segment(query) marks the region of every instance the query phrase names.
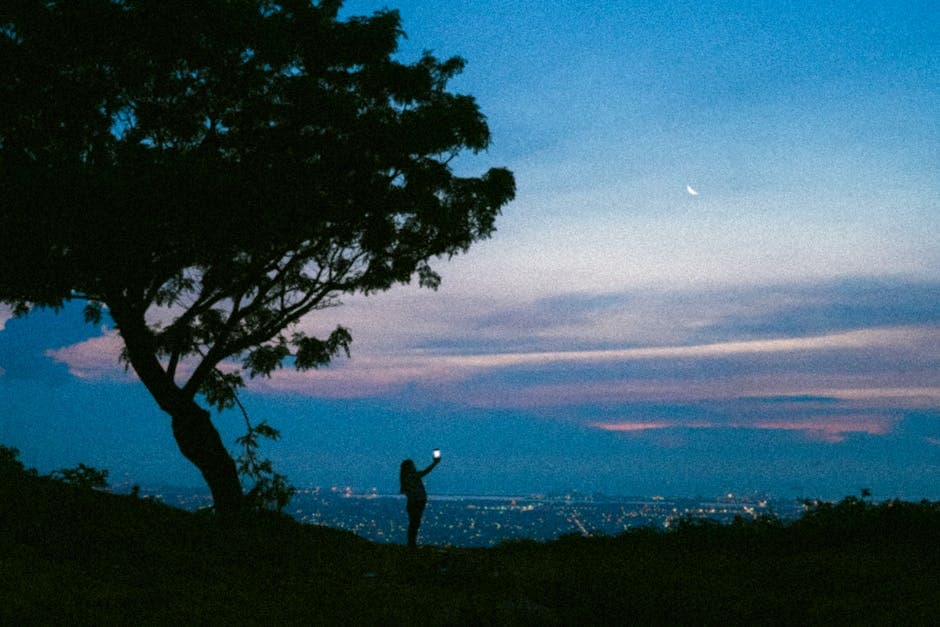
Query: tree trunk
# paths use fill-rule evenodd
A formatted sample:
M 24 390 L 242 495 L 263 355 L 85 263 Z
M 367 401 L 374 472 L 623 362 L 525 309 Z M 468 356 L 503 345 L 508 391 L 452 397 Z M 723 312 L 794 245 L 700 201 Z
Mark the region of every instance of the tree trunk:
M 182 454 L 198 468 L 211 491 L 216 511 L 225 514 L 236 512 L 244 506 L 245 500 L 235 464 L 212 423 L 210 413 L 198 405 L 192 397 L 184 392 L 174 383 L 158 360 L 153 349 L 152 336 L 147 328 L 142 314 L 135 315 L 115 305 L 110 305 L 110 311 L 124 340 L 129 362 L 161 409 L 171 416 L 174 437 Z
M 198 468 L 211 491 L 216 511 L 223 513 L 229 513 L 239 510 L 244 504 L 243 493 L 235 464 L 211 421 L 210 413 L 191 400 L 189 407 L 176 409 L 171 415 L 173 433 L 179 448 L 183 455 Z

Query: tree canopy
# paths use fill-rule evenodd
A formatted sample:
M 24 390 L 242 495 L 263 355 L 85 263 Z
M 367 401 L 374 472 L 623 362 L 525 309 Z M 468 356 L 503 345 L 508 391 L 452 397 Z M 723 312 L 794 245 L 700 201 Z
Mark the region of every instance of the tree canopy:
M 69 299 L 85 299 L 87 320 L 98 321 L 105 307 L 125 341 L 125 356 L 162 408 L 176 418 L 199 392 L 221 407 L 229 405 L 242 375 L 219 371 L 220 362 L 237 357 L 248 376 L 268 375 L 290 357 L 296 368 L 318 367 L 349 346 L 350 334 L 341 327 L 323 339 L 298 333 L 293 325 L 307 313 L 336 304 L 341 294 L 378 292 L 417 278 L 421 285 L 436 288 L 440 279 L 429 262 L 466 251 L 473 242 L 491 236 L 498 211 L 515 196 L 513 175 L 497 167 L 477 177 L 457 177 L 450 164 L 459 152 L 485 150 L 490 139 L 486 121 L 473 97 L 447 91 L 447 82 L 464 68 L 461 58 L 440 59 L 428 53 L 411 63 L 395 58 L 402 31 L 398 12 L 385 10 L 366 17 L 339 19 L 340 1 L 55 0 L 44 2 L 9 0 L 0 13 L 0 245 L 0 299 L 22 314 L 35 306 L 57 307 Z

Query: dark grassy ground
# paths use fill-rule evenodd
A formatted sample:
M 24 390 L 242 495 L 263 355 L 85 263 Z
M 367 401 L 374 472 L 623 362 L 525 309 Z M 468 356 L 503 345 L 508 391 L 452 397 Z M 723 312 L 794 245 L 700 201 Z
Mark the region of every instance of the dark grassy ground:
M 145 500 L 80 489 L 44 478 L 9 472 L 0 482 L 0 625 L 43 624 L 494 624 L 935 624 L 940 614 L 940 503 L 869 503 L 855 498 L 820 508 L 789 526 L 769 521 L 722 526 L 691 521 L 672 532 L 636 531 L 614 538 L 563 538 L 551 543 L 512 542 L 493 549 L 422 549 L 412 554 L 402 547 L 375 545 L 346 532 L 302 525 L 274 515 L 257 515 L 223 523 L 209 514 L 191 514 Z

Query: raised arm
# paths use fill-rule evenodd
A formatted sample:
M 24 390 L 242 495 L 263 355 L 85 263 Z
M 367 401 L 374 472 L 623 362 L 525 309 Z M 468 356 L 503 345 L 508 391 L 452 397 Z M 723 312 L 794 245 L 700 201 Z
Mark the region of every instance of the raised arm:
M 434 459 L 431 465 L 424 469 L 418 472 L 419 477 L 423 477 L 432 471 L 441 460 L 441 458 L 439 457 Z

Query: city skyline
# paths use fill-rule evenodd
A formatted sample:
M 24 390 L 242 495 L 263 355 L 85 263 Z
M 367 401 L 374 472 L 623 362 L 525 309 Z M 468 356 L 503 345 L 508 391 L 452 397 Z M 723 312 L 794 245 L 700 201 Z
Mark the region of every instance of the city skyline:
M 477 497 L 465 496 L 432 497 L 421 530 L 422 544 L 439 546 L 490 547 L 512 540 L 549 541 L 564 535 L 613 536 L 640 529 L 666 530 L 692 518 L 727 524 L 737 519 L 754 520 L 764 517 L 774 518 L 783 524 L 799 519 L 812 505 L 796 500 L 775 500 L 764 497 L 727 494 L 712 498 L 618 497 L 573 495 L 550 497 L 542 495 Z M 299 489 L 285 512 L 304 524 L 322 525 L 349 531 L 377 543 L 403 543 L 408 526 L 401 515 L 404 497 L 400 495 L 352 494 L 340 487 Z M 142 488 L 137 493 L 140 498 L 152 499 L 187 511 L 194 511 L 211 506 L 212 500 L 207 490 L 197 493 L 166 487 L 157 489 Z
M 451 90 L 475 96 L 494 136 L 489 151 L 460 157 L 455 168 L 475 175 L 492 166 L 507 166 L 518 179 L 517 197 L 497 220 L 497 234 L 463 255 L 433 264 L 444 279 L 438 292 L 405 286 L 367 297 L 353 296 L 300 322 L 302 329 L 322 335 L 341 323 L 353 332 L 352 356 L 303 374 L 287 369 L 250 382 L 242 398 L 254 421 L 269 420 L 284 436 L 262 450 L 296 484 L 355 485 L 393 492 L 401 458 L 429 464 L 432 448 L 442 448 L 445 460 L 427 481 L 430 493 L 516 494 L 576 490 L 588 493 L 689 495 L 747 491 L 837 498 L 870 487 L 875 498 L 940 499 L 940 103 L 937 23 L 928 2 L 830 4 L 649 2 L 503 3 L 487 0 L 429 3 L 388 1 L 402 16 L 401 58 L 414 61 L 423 49 L 468 60 Z M 101 326 L 84 325 L 80 304 L 69 304 L 58 315 L 41 310 L 19 320 L 0 304 L 0 443 L 20 448 L 23 461 L 45 472 L 82 463 L 109 469 L 113 480 L 198 486 L 199 474 L 178 454 L 167 417 L 117 360 L 122 345 L 107 317 Z M 244 425 L 240 415 L 229 411 L 215 420 L 231 450 Z M 343 15 L 370 13 L 384 4 L 361 0 L 346 2 Z

